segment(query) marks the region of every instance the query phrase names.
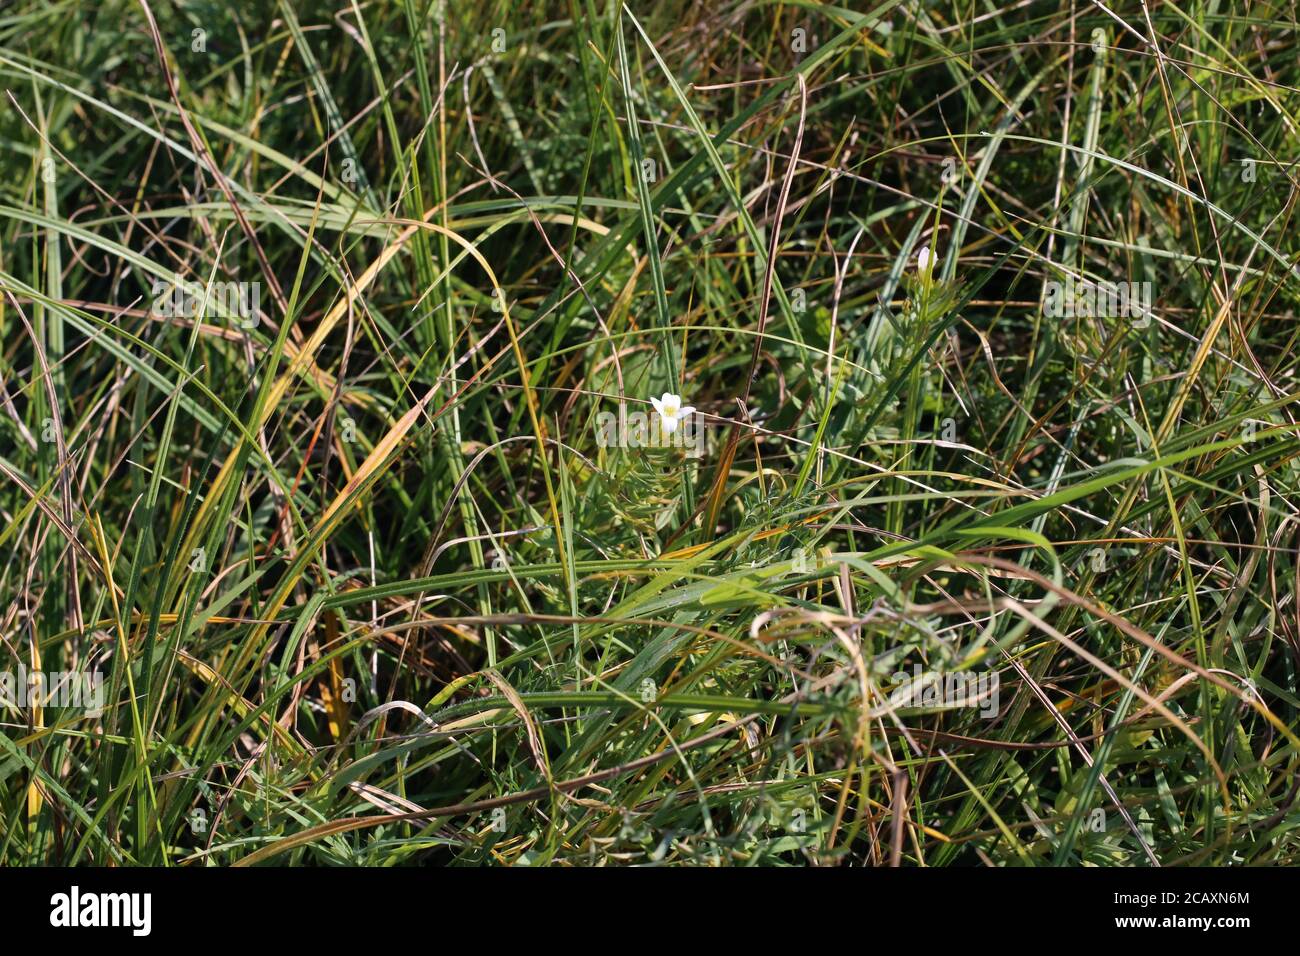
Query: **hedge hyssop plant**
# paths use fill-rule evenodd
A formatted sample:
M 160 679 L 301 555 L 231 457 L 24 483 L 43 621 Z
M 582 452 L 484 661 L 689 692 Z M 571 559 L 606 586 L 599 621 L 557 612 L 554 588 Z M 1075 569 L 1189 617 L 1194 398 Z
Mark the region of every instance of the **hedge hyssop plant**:
M 343 4 L 16 3 L 0 19 L 0 671 L 16 691 L 0 700 L 0 863 L 19 864 L 1283 865 L 1299 860 L 1297 542 L 1296 155 L 1300 82 L 1292 8 L 1279 3 L 1051 5 L 879 1 L 866 4 Z

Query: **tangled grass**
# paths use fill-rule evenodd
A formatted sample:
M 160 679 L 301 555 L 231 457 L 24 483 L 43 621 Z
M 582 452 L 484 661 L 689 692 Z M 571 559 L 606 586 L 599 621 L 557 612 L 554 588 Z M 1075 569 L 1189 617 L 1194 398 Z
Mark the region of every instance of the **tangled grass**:
M 173 865 L 1277 865 L 1297 863 L 1300 485 L 1294 213 L 1300 72 L 1294 3 L 874 2 L 859 10 L 816 3 L 221 3 L 15 1 L 0 10 L 0 516 L 0 669 L 102 677 L 100 707 L 10 697 L 0 709 L 0 861 L 12 864 Z M 670 435 L 649 400 L 667 392 L 695 408 Z

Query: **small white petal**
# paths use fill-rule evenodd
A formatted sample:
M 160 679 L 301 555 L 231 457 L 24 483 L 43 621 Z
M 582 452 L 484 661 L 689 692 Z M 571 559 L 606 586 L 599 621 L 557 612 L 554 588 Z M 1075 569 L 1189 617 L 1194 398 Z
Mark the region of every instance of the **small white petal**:
M 683 406 L 680 407 L 676 416 L 678 420 L 682 419 L 693 413 L 696 409 L 692 406 Z
M 923 246 L 919 252 L 917 258 L 918 271 L 922 273 L 927 273 L 932 265 L 935 258 L 928 246 Z
M 662 401 L 651 396 L 650 400 L 655 410 L 661 415 L 665 414 Z
M 678 420 L 672 417 L 664 416 L 661 421 L 662 429 L 665 434 L 671 434 L 675 432 L 678 426 Z

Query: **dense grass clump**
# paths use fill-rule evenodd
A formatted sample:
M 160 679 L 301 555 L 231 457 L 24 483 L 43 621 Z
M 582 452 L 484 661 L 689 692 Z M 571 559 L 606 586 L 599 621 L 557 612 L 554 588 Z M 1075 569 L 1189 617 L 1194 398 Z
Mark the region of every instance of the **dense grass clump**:
M 0 862 L 19 864 L 1279 865 L 1298 862 L 1300 435 L 1296 430 L 1300 80 L 1294 3 L 869 2 L 852 8 L 811 3 L 162 3 L 14 1 L 0 11 L 0 675 Z

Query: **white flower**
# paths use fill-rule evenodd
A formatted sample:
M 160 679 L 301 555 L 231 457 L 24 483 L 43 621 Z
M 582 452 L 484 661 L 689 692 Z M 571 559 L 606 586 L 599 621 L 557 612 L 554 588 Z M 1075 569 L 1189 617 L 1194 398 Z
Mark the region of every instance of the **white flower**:
M 917 263 L 918 273 L 923 277 L 928 277 L 931 270 L 937 259 L 937 255 L 931 252 L 929 246 L 923 246 L 920 250 L 917 257 Z
M 671 434 L 675 432 L 682 419 L 693 413 L 695 409 L 691 406 L 682 406 L 680 396 L 670 393 L 664 393 L 660 399 L 650 398 L 651 402 L 660 417 L 663 434 Z

